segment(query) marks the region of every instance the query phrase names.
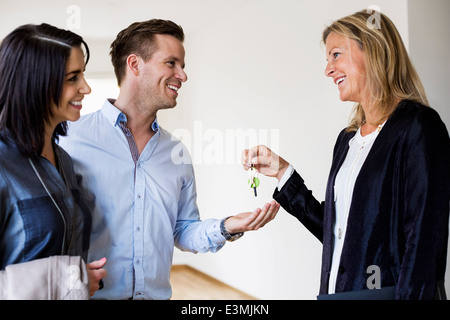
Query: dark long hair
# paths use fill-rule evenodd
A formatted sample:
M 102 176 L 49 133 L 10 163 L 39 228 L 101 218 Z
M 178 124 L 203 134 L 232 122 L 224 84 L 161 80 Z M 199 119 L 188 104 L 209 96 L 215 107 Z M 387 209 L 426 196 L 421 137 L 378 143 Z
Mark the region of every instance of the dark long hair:
M 12 138 L 23 155 L 31 157 L 38 156 L 41 152 L 44 144 L 45 124 L 49 122 L 52 116 L 52 105 L 59 105 L 66 69 L 66 63 L 69 58 L 72 48 L 84 46 L 87 64 L 89 57 L 89 48 L 82 38 L 73 32 L 57 28 L 48 24 L 35 25 L 27 24 L 17 28 L 5 37 L 0 46 L 0 139 L 6 141 Z M 67 134 L 67 123 L 63 122 L 57 125 L 53 134 L 53 139 Z

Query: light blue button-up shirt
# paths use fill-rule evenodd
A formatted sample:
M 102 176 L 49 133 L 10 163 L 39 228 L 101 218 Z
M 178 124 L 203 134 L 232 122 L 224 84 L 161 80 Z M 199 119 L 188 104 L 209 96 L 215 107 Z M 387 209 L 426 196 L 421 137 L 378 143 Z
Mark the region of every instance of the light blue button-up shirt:
M 201 221 L 196 203 L 196 191 L 194 173 L 187 150 L 183 149 L 183 164 L 171 159 L 173 149 L 179 156 L 180 142 L 155 122 L 151 126 L 155 132 L 135 163 L 126 137 L 120 126 L 120 121 L 126 122 L 126 116 L 112 104 L 115 100 L 107 100 L 101 110 L 84 116 L 76 122 L 69 123 L 68 137 L 60 137 L 60 145 L 73 157 L 75 171 L 83 176 L 83 186 L 94 195 L 95 199 L 91 205 L 93 210 L 93 225 L 89 255 L 89 261 L 107 258 L 106 268 L 108 275 L 104 280 L 104 289 L 96 292 L 94 298 L 121 299 L 168 299 L 172 296 L 169 278 L 172 262 L 174 246 L 184 251 L 201 252 L 217 252 L 226 242 L 220 231 L 220 220 L 212 219 Z

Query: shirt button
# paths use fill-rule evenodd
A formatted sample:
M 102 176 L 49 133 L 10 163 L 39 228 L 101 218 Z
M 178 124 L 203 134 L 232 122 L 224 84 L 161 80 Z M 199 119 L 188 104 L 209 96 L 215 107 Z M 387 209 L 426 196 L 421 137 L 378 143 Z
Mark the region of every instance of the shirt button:
M 137 227 L 136 230 L 138 233 L 140 231 L 140 227 Z

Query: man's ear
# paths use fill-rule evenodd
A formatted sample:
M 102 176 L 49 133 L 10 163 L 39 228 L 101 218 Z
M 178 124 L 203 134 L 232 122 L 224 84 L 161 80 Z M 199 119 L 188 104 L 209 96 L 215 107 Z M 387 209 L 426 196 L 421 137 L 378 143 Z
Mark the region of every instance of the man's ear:
M 132 74 L 136 76 L 139 75 L 139 68 L 140 60 L 141 60 L 139 56 L 135 54 L 130 54 L 127 58 L 126 63 L 127 61 L 127 67 L 132 73 Z

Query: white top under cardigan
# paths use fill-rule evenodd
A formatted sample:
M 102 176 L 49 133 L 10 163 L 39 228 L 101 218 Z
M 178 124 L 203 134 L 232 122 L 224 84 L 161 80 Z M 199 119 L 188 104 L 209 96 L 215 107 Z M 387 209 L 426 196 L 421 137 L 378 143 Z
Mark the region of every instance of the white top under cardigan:
M 334 246 L 328 293 L 330 294 L 335 293 L 335 289 L 340 259 L 344 242 L 347 224 L 347 220 L 352 199 L 353 190 L 355 182 L 360 170 L 364 163 L 370 150 L 384 123 L 373 132 L 363 137 L 360 132 L 360 127 L 357 131 L 355 135 L 349 142 L 349 149 L 345 159 L 336 177 L 334 188 L 334 194 L 336 213 L 336 219 L 334 229 Z M 294 167 L 290 164 L 278 185 L 278 190 L 280 190 L 290 177 L 294 171 Z

